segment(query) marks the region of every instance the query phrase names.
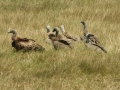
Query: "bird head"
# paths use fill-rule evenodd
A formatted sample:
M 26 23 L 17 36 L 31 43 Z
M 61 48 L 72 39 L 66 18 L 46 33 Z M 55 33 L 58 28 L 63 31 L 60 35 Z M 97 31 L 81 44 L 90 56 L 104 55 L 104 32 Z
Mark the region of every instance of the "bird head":
M 80 22 L 84 25 L 85 25 L 85 22 L 84 21 Z
M 14 30 L 10 30 L 8 33 L 16 34 L 18 33 Z

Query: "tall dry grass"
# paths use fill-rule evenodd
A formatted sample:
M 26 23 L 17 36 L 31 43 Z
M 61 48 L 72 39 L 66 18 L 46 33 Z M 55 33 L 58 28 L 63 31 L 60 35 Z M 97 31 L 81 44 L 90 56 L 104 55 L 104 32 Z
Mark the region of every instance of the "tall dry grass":
M 119 29 L 120 19 L 119 15 L 120 15 L 119 5 L 120 1 L 116 0 L 66 0 L 68 1 L 62 0 L 20 0 L 22 1 L 14 0 L 1 0 L 0 3 L 0 63 L 0 90 L 59 90 L 119 90 L 120 88 L 120 43 L 119 45 L 120 37 L 120 33 Z M 45 28 L 48 24 L 53 28 L 62 24 L 66 27 L 64 28 L 73 35 L 79 36 L 82 35 L 83 25 L 82 27 L 81 21 L 85 21 L 88 25 L 87 29 L 92 33 L 96 34 L 100 40 L 103 46 L 108 52 L 107 54 L 100 53 L 89 49 L 85 47 L 84 43 L 80 41 L 75 45 L 74 49 L 70 50 L 62 49 L 58 51 L 54 50 L 53 46 L 45 44 L 45 41 L 47 37 Z M 26 37 L 31 38 L 35 40 L 44 47 L 46 48 L 46 52 L 30 52 L 26 53 L 22 52 L 15 53 L 11 45 L 11 35 L 6 32 L 11 29 L 16 29 L 20 37 Z

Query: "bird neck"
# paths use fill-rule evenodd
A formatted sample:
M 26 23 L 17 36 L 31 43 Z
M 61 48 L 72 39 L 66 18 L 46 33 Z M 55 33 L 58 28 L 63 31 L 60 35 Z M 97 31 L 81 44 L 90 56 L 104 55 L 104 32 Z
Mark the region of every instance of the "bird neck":
M 86 23 L 82 24 L 84 25 L 84 29 L 83 27 L 84 33 L 83 31 L 85 37 L 88 32 L 86 29 L 87 26 Z
M 85 31 L 83 32 L 84 36 L 87 36 L 88 32 L 87 30 L 83 30 Z
M 17 40 L 17 33 L 14 33 L 12 36 L 12 40 L 14 41 Z
M 59 31 L 56 30 L 56 38 L 58 36 L 59 32 Z
M 65 31 L 64 27 L 61 28 L 63 35 L 65 32 Z
M 87 25 L 85 24 L 87 23 L 82 24 L 84 25 L 84 30 L 86 30 Z

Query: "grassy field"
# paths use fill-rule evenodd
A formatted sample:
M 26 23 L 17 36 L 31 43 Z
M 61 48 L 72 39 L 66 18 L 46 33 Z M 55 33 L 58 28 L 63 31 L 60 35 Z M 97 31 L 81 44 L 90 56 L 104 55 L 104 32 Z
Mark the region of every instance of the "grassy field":
M 0 0 L 0 90 L 120 90 L 120 31 L 120 10 L 119 0 Z M 87 28 L 89 32 L 96 34 L 100 40 L 103 46 L 107 51 L 108 53 L 106 54 L 91 50 L 85 47 L 84 43 L 80 41 L 75 44 L 74 49 L 70 50 L 66 49 L 57 50 L 59 51 L 54 50 L 53 46 L 45 43 L 47 37 L 46 32 L 46 26 L 49 25 L 53 28 L 62 24 L 64 25 L 66 30 L 73 35 L 78 37 L 82 35 L 83 25 L 79 22 L 84 21 L 88 24 Z M 43 52 L 26 52 L 28 53 L 20 52 L 14 52 L 14 51 L 11 45 L 12 40 L 11 39 L 11 34 L 6 33 L 11 29 L 15 29 L 20 37 L 25 37 L 33 39 L 47 49 Z

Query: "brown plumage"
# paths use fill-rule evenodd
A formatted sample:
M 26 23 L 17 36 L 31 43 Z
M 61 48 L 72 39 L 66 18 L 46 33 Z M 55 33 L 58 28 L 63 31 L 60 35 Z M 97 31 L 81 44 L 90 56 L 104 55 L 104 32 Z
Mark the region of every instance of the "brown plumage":
M 62 32 L 65 37 L 74 41 L 77 41 L 77 38 L 76 37 L 71 35 L 67 32 L 65 30 L 63 25 L 59 26 L 61 27 Z
M 84 22 L 80 22 L 84 25 L 84 29 L 83 34 L 85 36 L 81 37 L 81 40 L 85 39 L 86 43 L 85 41 L 87 47 L 96 49 L 100 51 L 104 51 L 102 52 L 107 53 L 107 51 L 101 46 L 100 42 L 94 34 L 87 33 L 89 32 L 86 30 L 86 23 Z
M 107 51 L 100 45 L 96 43 L 93 43 L 93 41 L 91 41 L 90 37 L 95 36 L 92 34 L 88 34 L 86 37 L 86 46 L 93 49 L 97 49 L 99 51 L 104 51 L 102 52 L 107 53 Z
M 31 50 L 40 51 L 42 51 L 46 49 L 44 48 L 40 45 L 35 42 L 36 41 L 32 39 L 22 38 L 21 38 L 17 36 L 17 32 L 15 30 L 11 30 L 7 33 L 12 33 L 13 34 L 12 37 L 13 42 L 12 43 L 12 48 L 13 46 L 16 50 L 17 51 L 22 50 L 27 51 Z
M 89 36 L 89 38 L 91 41 L 92 42 L 96 44 L 100 44 L 100 42 L 97 37 L 93 34 Z M 83 25 L 84 26 L 83 33 L 84 36 L 85 37 L 90 34 L 86 29 L 87 26 L 85 22 L 81 22 Z M 82 40 L 83 38 L 83 37 L 81 38 Z
M 62 48 L 73 48 L 69 42 L 61 38 L 63 37 L 60 35 L 59 34 L 59 28 L 57 27 L 56 26 L 53 30 L 53 32 L 56 32 L 56 36 L 52 35 L 49 35 L 49 37 L 52 41 L 53 45 L 56 50 Z
M 55 41 L 57 41 L 61 39 L 62 39 L 62 35 L 58 34 L 58 30 L 57 33 L 56 31 L 55 28 L 51 33 L 51 29 L 49 25 L 46 26 L 46 27 L 48 38 L 46 40 L 47 43 L 51 44 L 52 43 L 53 45 L 52 40 Z M 56 32 L 54 35 L 53 31 L 54 32 Z

